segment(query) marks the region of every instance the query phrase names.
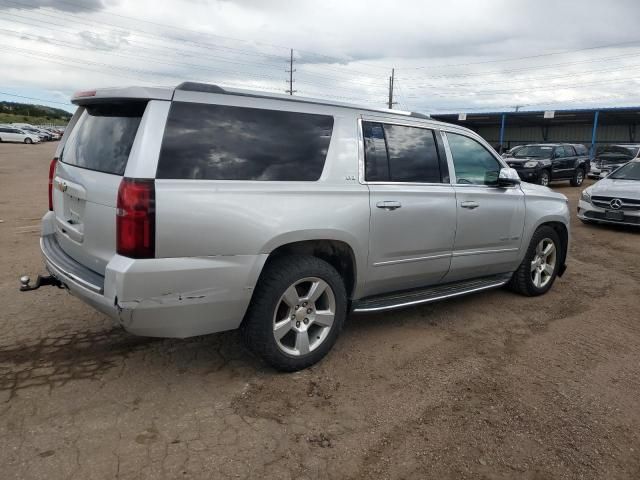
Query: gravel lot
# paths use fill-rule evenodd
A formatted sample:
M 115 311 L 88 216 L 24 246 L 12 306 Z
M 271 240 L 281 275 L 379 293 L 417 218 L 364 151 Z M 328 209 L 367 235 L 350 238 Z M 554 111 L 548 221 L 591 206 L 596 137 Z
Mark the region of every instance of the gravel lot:
M 0 300 L 0 476 L 5 479 L 112 478 L 282 478 L 308 479 L 377 478 L 455 479 L 640 478 L 640 232 L 575 223 L 567 273 L 544 298 L 526 298 L 501 290 L 393 313 L 351 317 L 333 352 L 319 365 L 297 374 L 277 374 L 248 353 L 233 332 L 179 341 L 133 337 L 111 326 L 111 322 L 63 291 L 49 287 L 30 293 L 17 292 L 19 274 L 43 272 L 38 243 L 39 219 L 46 208 L 47 169 L 56 144 L 37 145 L 0 144 Z M 580 189 L 561 184 L 553 187 L 569 196 L 574 210 Z

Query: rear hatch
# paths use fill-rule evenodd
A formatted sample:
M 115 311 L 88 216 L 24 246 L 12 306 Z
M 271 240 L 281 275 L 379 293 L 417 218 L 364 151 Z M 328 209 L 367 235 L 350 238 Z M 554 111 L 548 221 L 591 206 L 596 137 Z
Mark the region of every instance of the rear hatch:
M 99 274 L 104 275 L 106 265 L 116 252 L 116 208 L 118 191 L 147 101 L 116 101 L 83 106 L 77 122 L 70 133 L 60 153 L 53 181 L 53 208 L 56 219 L 56 238 L 62 249 L 75 260 Z

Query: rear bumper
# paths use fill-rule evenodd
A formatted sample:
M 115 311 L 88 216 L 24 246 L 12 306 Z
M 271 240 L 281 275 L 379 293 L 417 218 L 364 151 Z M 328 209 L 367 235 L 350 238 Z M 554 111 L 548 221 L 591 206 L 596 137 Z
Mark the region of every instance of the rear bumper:
M 61 250 L 54 234 L 48 234 L 45 227 L 41 239 L 41 247 L 47 270 L 65 286 L 69 292 L 91 306 L 109 316 L 131 333 L 145 336 L 182 338 L 234 329 L 239 326 L 249 303 L 257 279 L 267 256 L 263 255 L 216 256 L 210 257 L 148 259 L 138 260 L 115 255 L 107 265 L 104 277 L 88 269 Z M 45 216 L 44 223 L 54 220 Z

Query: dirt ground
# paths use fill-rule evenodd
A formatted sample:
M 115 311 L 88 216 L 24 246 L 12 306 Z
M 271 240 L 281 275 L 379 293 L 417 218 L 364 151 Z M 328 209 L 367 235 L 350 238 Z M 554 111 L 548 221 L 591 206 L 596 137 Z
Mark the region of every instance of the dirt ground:
M 112 327 L 110 321 L 61 290 L 48 287 L 32 293 L 18 293 L 18 276 L 43 272 L 38 243 L 39 219 L 46 208 L 47 170 L 56 145 L 1 145 L 0 157 L 0 477 L 4 479 L 208 478 L 353 479 L 463 479 L 640 478 L 640 232 L 575 223 L 567 273 L 544 298 L 523 298 L 502 289 L 394 313 L 352 316 L 333 351 L 317 366 L 295 374 L 277 374 L 246 351 L 235 332 L 183 340 L 136 338 Z M 570 197 L 573 212 L 580 189 L 561 184 L 553 187 Z

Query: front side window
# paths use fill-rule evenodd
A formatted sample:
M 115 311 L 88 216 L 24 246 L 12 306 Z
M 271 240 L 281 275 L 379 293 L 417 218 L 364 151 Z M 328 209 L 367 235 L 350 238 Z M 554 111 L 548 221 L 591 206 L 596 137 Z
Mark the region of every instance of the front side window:
M 442 181 L 437 148 L 433 130 L 422 128 L 379 123 L 363 122 L 363 130 L 365 142 L 365 180 L 370 181 L 420 183 L 441 183 Z
M 456 184 L 496 185 L 501 165 L 497 160 L 487 149 L 474 139 L 459 134 L 447 133 L 447 137 L 453 160 L 456 177 Z
M 317 181 L 322 174 L 333 129 L 333 116 L 220 105 L 174 102 L 169 113 L 157 170 L 157 179 L 245 180 L 272 181 Z

